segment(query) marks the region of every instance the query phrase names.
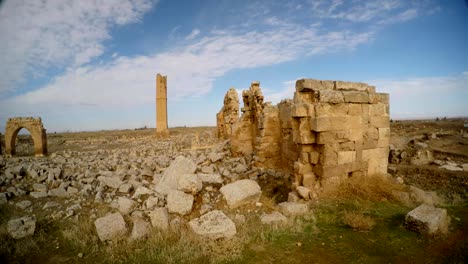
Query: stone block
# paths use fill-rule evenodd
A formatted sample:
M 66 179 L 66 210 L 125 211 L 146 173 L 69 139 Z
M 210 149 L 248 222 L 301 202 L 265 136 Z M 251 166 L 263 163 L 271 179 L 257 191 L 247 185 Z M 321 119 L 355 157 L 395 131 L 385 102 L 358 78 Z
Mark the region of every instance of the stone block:
M 388 157 L 384 158 L 372 158 L 368 160 L 368 168 L 367 173 L 369 176 L 376 175 L 386 175 L 387 171 L 388 161 Z
M 125 215 L 131 213 L 132 211 L 136 206 L 137 205 L 136 202 L 128 198 L 124 197 L 118 197 L 118 208 L 121 213 Z
M 194 194 L 198 193 L 202 188 L 203 186 L 202 180 L 199 178 L 197 174 L 184 174 L 179 177 L 178 182 L 178 189 L 185 192 L 189 193 Z
M 269 214 L 262 214 L 260 218 L 262 224 L 268 224 L 273 225 L 282 224 L 287 222 L 287 218 L 282 214 L 279 212 L 275 211 Z
M 333 90 L 319 90 L 321 91 L 317 91 L 318 94 L 318 98 L 319 102 L 324 103 L 338 104 L 344 102 L 344 98 L 342 92 Z
M 13 239 L 20 239 L 34 234 L 36 226 L 36 220 L 35 216 L 27 216 L 19 218 L 8 221 L 7 226 L 7 231 Z
M 390 128 L 379 128 L 378 131 L 379 132 L 378 147 L 381 148 L 388 147 L 390 143 Z
M 302 186 L 298 186 L 296 189 L 296 191 L 299 195 L 299 196 L 305 200 L 309 200 L 310 198 L 310 189 L 306 187 Z
M 351 163 L 355 161 L 356 157 L 356 151 L 339 151 L 338 154 L 338 164 L 340 164 Z
M 133 217 L 132 220 L 133 225 L 130 237 L 131 240 L 137 240 L 142 239 L 148 236 L 150 232 L 150 224 L 141 218 L 137 217 Z
M 390 126 L 389 117 L 390 116 L 370 116 L 369 118 L 369 122 L 371 126 L 379 128 L 387 128 Z
M 370 127 L 366 129 L 365 130 L 363 138 L 364 140 L 371 139 L 379 139 L 379 129 L 374 127 Z
M 368 103 L 369 101 L 369 96 L 367 92 L 351 91 L 343 91 L 344 101 L 347 103 Z
M 303 176 L 302 181 L 302 185 L 310 189 L 314 187 L 316 183 L 316 175 L 312 172 L 308 173 L 305 173 Z
M 291 106 L 291 116 L 294 117 L 303 117 L 314 116 L 314 105 L 307 103 L 297 103 Z
M 214 210 L 204 215 L 189 222 L 189 226 L 192 231 L 196 234 L 202 237 L 214 240 L 222 238 L 226 239 L 230 239 L 234 237 L 236 233 L 236 227 L 234 222 L 226 216 L 223 212 L 218 210 Z
M 347 176 L 347 173 L 351 171 L 351 164 L 339 164 L 341 165 L 336 165 L 318 166 L 314 166 L 313 171 L 316 175 L 318 175 L 321 180 L 326 179 L 332 177 L 340 177 Z
M 384 116 L 389 114 L 386 111 L 386 105 L 381 103 L 377 103 L 379 104 L 373 104 L 369 105 L 369 115 L 372 116 Z
M 338 116 L 340 117 L 347 116 L 349 111 L 349 104 L 343 103 L 334 104 L 318 102 L 314 104 L 315 108 L 315 117 L 331 117 Z
M 243 205 L 257 202 L 259 200 L 261 193 L 261 189 L 257 182 L 250 180 L 246 179 L 244 180 L 240 180 L 226 185 L 220 188 L 220 192 L 224 197 L 227 203 L 230 208 L 236 208 Z
M 336 81 L 335 84 L 335 89 L 340 90 L 354 91 L 371 92 L 375 92 L 375 87 L 367 85 L 368 84 L 356 82 L 352 82 Z
M 294 162 L 294 172 L 302 175 L 303 174 L 308 173 L 312 171 L 312 166 L 309 164 L 303 164 L 299 162 Z
M 296 216 L 305 214 L 309 212 L 309 208 L 307 204 L 294 202 L 283 202 L 277 205 L 279 206 L 281 212 L 286 215 L 291 216 Z
M 337 149 L 340 151 L 354 151 L 355 149 L 355 142 L 353 141 L 345 141 L 347 142 L 342 142 L 338 144 L 339 148 Z
M 408 213 L 405 218 L 405 224 L 407 228 L 413 231 L 423 234 L 429 235 L 442 234 L 448 234 L 449 218 L 446 209 L 438 208 L 429 205 L 423 204 Z
M 167 207 L 169 212 L 172 213 L 176 213 L 182 215 L 186 215 L 191 213 L 194 200 L 194 197 L 191 195 L 178 190 L 173 190 L 168 193 L 167 198 Z
M 334 151 L 327 151 L 329 152 L 325 152 L 320 155 L 319 162 L 320 165 L 334 165 L 338 163 L 338 153 Z
M 127 232 L 127 227 L 125 221 L 120 213 L 115 213 L 96 219 L 95 224 L 96 229 L 98 236 L 101 241 L 113 240 L 126 234 Z
M 161 230 L 167 230 L 169 227 L 169 216 L 167 208 L 161 207 L 159 207 L 148 213 L 149 219 L 150 217 L 151 224 L 153 227 Z
M 381 103 L 387 105 L 389 104 L 389 94 L 385 93 L 369 93 L 369 103 L 374 104 Z
M 362 159 L 363 161 L 367 161 L 371 159 L 381 159 L 388 158 L 388 155 L 389 151 L 388 147 L 386 147 L 382 148 L 366 149 L 362 151 Z
M 319 160 L 319 153 L 315 151 L 313 151 L 309 153 L 309 160 L 311 164 L 318 164 Z
M 362 108 L 361 104 L 353 103 L 348 105 L 348 115 L 355 116 L 360 116 L 362 113 Z
M 362 124 L 361 121 L 361 117 L 357 116 L 348 116 L 344 117 L 323 117 L 311 118 L 311 127 L 312 131 L 321 132 L 325 131 L 338 130 L 355 129 L 360 128 Z
M 334 88 L 334 82 L 332 81 L 326 81 L 311 79 L 301 79 L 296 81 L 296 90 L 297 92 L 301 92 L 317 90 L 333 90 Z

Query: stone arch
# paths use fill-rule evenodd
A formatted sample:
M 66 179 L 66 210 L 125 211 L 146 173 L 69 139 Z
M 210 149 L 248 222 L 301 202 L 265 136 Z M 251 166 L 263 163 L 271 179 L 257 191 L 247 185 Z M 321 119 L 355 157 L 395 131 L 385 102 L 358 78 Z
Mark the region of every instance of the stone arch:
M 33 140 L 34 144 L 34 150 L 35 156 L 42 156 L 47 155 L 47 140 L 46 129 L 44 129 L 42 123 L 41 118 L 24 117 L 20 117 L 16 118 L 11 118 L 7 121 L 5 135 L 5 154 L 13 156 L 16 152 L 16 148 L 15 144 L 18 133 L 23 128 L 29 131 Z

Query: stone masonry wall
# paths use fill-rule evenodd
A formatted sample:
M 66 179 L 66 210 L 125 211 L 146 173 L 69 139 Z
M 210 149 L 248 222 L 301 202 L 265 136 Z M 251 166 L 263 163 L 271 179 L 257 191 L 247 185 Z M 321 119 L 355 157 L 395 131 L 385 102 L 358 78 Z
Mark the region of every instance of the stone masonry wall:
M 263 96 L 258 82 L 253 82 L 249 90 L 243 91 L 243 105 L 241 118 L 235 123 L 231 118 L 232 134 L 225 137 L 231 139 L 231 152 L 235 155 L 253 155 L 256 167 L 279 169 L 293 176 L 293 188 L 304 186 L 311 190 L 329 184 L 335 184 L 349 177 L 361 175 L 386 174 L 388 161 L 389 131 L 389 94 L 375 93 L 375 87 L 362 83 L 302 79 L 297 81 L 293 100 L 284 100 L 276 106 L 263 102 Z M 218 128 L 222 125 L 218 117 Z

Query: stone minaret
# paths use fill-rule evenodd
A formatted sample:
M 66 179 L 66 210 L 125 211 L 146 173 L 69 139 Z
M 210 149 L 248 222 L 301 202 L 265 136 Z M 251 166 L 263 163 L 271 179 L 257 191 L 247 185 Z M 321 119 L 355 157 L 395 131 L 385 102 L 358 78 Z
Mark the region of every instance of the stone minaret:
M 163 76 L 157 73 L 156 80 L 156 135 L 160 137 L 168 137 L 169 135 L 167 119 L 167 76 Z

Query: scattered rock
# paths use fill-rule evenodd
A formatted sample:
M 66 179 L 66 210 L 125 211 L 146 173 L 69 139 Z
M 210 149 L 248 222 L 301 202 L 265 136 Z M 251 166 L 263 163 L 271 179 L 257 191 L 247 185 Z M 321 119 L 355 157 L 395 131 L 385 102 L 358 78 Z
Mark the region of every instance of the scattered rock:
M 448 230 L 449 220 L 446 209 L 437 208 L 433 206 L 423 204 L 408 213 L 405 218 L 405 224 L 407 228 L 418 233 L 431 235 L 440 233 L 443 234 L 447 234 Z
M 123 181 L 122 181 L 117 177 L 99 176 L 97 179 L 103 184 L 109 187 L 114 189 L 118 189 L 123 183 Z
M 127 227 L 125 221 L 120 213 L 115 213 L 96 219 L 95 224 L 96 229 L 99 239 L 102 241 L 112 240 L 124 235 L 127 233 Z
M 260 218 L 262 224 L 280 224 L 285 223 L 287 222 L 287 218 L 282 214 L 279 212 L 275 211 L 269 214 L 262 214 Z
M 63 197 L 68 197 L 69 195 L 69 193 L 63 188 L 59 188 L 61 187 L 53 189 L 52 189 L 48 191 L 48 196 Z
M 151 225 L 155 228 L 162 230 L 167 230 L 169 226 L 169 216 L 167 208 L 161 207 L 159 207 L 148 213 L 149 218 L 150 216 Z
M 178 182 L 178 189 L 185 192 L 190 193 L 194 195 L 199 192 L 202 188 L 203 186 L 202 182 L 199 177 L 195 174 L 184 174 L 179 177 Z
M 302 186 L 298 186 L 296 189 L 296 190 L 300 197 L 301 197 L 306 200 L 309 200 L 310 194 L 310 189 L 306 187 Z
M 261 193 L 261 189 L 257 182 L 249 179 L 241 180 L 226 185 L 220 188 L 220 191 L 224 197 L 227 203 L 230 208 L 236 208 L 243 205 L 257 202 L 259 200 Z
M 445 169 L 451 171 L 462 171 L 465 169 L 458 167 L 456 164 L 451 163 L 441 166 L 440 167 L 440 168 Z
M 118 208 L 120 212 L 126 215 L 127 214 L 131 213 L 131 211 L 135 208 L 136 204 L 136 202 L 128 198 L 124 197 L 118 197 Z
M 41 198 L 47 197 L 48 195 L 48 193 L 46 192 L 30 192 L 30 196 L 36 199 Z
M 223 153 L 217 153 L 211 152 L 208 156 L 208 157 L 213 163 L 218 161 L 222 159 L 223 159 L 224 155 Z
M 15 204 L 16 206 L 17 207 L 24 210 L 25 209 L 31 206 L 32 204 L 32 202 L 28 200 L 26 200 L 18 202 Z
M 295 192 L 289 192 L 288 195 L 288 202 L 298 202 L 300 199 L 297 193 Z
M 183 215 L 189 214 L 191 212 L 194 200 L 194 197 L 191 195 L 178 190 L 174 190 L 169 192 L 167 196 L 167 207 L 169 212 L 172 213 L 177 213 Z
M 191 160 L 182 156 L 178 156 L 164 172 L 157 186 L 157 191 L 167 194 L 171 190 L 176 190 L 178 185 L 178 179 L 180 175 L 189 174 L 193 174 L 197 168 L 195 163 Z
M 159 201 L 159 198 L 157 197 L 148 197 L 146 201 L 145 200 L 146 209 L 148 210 L 153 208 L 158 205 Z
M 216 240 L 221 238 L 230 239 L 234 237 L 236 233 L 236 227 L 233 221 L 226 216 L 223 212 L 218 210 L 214 210 L 204 215 L 189 222 L 189 226 L 194 233 L 205 238 Z
M 133 199 L 137 199 L 144 195 L 152 195 L 154 192 L 151 190 L 143 186 L 139 186 L 135 191 L 135 192 L 132 197 Z
M 277 205 L 279 206 L 281 212 L 286 215 L 290 216 L 294 216 L 301 215 L 305 214 L 309 212 L 309 208 L 307 204 L 294 202 L 283 202 Z
M 11 237 L 15 239 L 20 239 L 29 236 L 33 235 L 36 227 L 36 220 L 35 216 L 27 216 L 19 218 L 8 221 L 7 226 L 7 230 Z
M 148 236 L 150 231 L 150 224 L 141 218 L 137 217 L 133 217 L 132 220 L 133 226 L 132 231 L 130 237 L 131 240 L 136 240 L 144 238 Z
M 219 174 L 212 174 L 201 173 L 197 174 L 199 179 L 204 183 L 209 184 L 222 184 L 223 182 L 222 176 Z

